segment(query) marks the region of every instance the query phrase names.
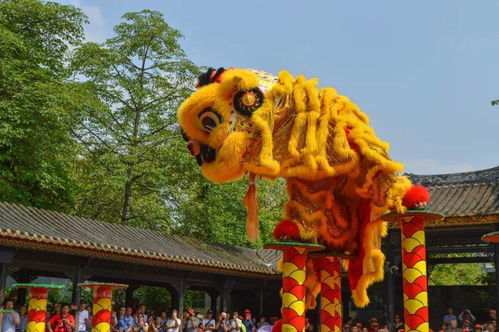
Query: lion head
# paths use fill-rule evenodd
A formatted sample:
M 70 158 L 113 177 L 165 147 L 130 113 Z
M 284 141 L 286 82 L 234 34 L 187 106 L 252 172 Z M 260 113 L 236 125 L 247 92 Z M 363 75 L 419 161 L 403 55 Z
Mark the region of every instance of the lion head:
M 178 118 L 184 134 L 184 138 L 189 142 L 189 150 L 195 157 L 201 168 L 202 174 L 208 179 L 214 182 L 219 183 L 237 180 L 244 174 L 244 164 L 255 135 L 255 127 L 251 118 L 252 114 L 264 104 L 267 92 L 277 82 L 277 78 L 265 72 L 249 69 L 221 69 L 215 70 L 210 68 L 206 73 L 200 76 L 198 88 L 188 99 L 183 102 L 178 111 Z

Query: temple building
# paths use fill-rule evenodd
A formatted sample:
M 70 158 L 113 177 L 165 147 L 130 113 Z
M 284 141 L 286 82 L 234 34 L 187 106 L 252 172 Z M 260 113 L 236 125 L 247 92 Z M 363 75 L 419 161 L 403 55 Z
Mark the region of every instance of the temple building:
M 265 249 L 257 250 L 208 242 L 193 238 L 91 220 L 35 208 L 0 202 L 0 295 L 4 292 L 7 275 L 17 282 L 30 282 L 41 276 L 71 279 L 74 285 L 84 281 L 111 282 L 129 284 L 126 294 L 127 305 L 132 303 L 133 291 L 142 285 L 164 287 L 172 294 L 172 307 L 184 310 L 184 294 L 187 289 L 205 291 L 211 300 L 209 305 L 213 311 L 250 309 L 257 315 L 278 315 L 280 307 L 279 290 L 281 283 L 280 273 L 277 269 L 280 252 Z M 438 175 L 418 175 L 408 174 L 414 183 L 425 185 L 431 191 L 432 199 L 427 209 L 446 215 L 444 220 L 427 224 L 426 233 L 429 271 L 437 264 L 478 262 L 499 264 L 499 245 L 487 244 L 481 240 L 483 234 L 499 229 L 499 167 L 472 172 Z M 375 313 L 389 320 L 396 314 L 402 314 L 402 287 L 400 265 L 400 231 L 396 225 L 390 225 L 389 235 L 383 243 L 387 259 L 385 281 L 374 285 L 369 291 L 371 303 L 367 309 L 357 310 L 349 300 L 348 284 L 345 277 L 343 300 L 344 317 Z M 461 294 L 471 294 L 466 298 L 469 302 L 478 289 L 429 287 L 431 327 L 437 324 L 448 306 L 456 306 Z M 496 303 L 488 303 L 489 308 L 499 305 L 499 274 L 496 273 L 496 285 L 481 287 Z M 79 288 L 73 287 L 73 302 L 79 302 Z

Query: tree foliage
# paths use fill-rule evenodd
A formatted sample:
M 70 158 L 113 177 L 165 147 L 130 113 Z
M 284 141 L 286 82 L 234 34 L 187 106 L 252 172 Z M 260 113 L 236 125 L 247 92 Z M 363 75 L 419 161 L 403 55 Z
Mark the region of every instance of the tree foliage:
M 429 284 L 433 286 L 445 286 L 468 285 L 482 285 L 486 284 L 487 274 L 483 269 L 481 263 L 467 263 L 465 264 L 439 264 L 434 267 L 430 273 Z
M 248 244 L 245 233 L 245 210 L 241 203 L 246 187 L 240 183 L 213 185 L 203 178 L 193 158 L 188 153 L 176 121 L 176 111 L 179 103 L 191 93 L 200 70 L 189 61 L 178 43 L 181 34 L 166 23 L 159 12 L 145 10 L 137 13 L 128 13 L 123 16 L 125 21 L 115 27 L 115 36 L 101 45 L 90 43 L 84 44 L 75 51 L 71 59 L 74 83 L 79 85 L 89 94 L 81 100 L 78 113 L 80 117 L 74 126 L 74 133 L 79 144 L 85 148 L 81 158 L 77 163 L 80 188 L 75 208 L 77 214 L 93 218 L 193 236 L 213 241 L 234 244 Z M 262 201 L 262 231 L 264 238 L 268 238 L 275 218 L 279 218 L 284 195 L 282 182 L 261 183 L 260 198 L 265 197 Z M 278 191 L 277 198 L 272 196 Z
M 262 245 L 248 243 L 245 233 L 246 212 L 241 202 L 247 189 L 244 181 L 216 186 L 203 178 L 195 161 L 188 153 L 176 121 L 176 111 L 179 104 L 193 90 L 199 70 L 187 57 L 179 44 L 181 33 L 168 25 L 160 13 L 148 10 L 124 14 L 122 23 L 116 25 L 114 36 L 101 44 L 82 42 L 85 16 L 78 8 L 37 0 L 0 0 L 0 138 L 0 200 L 66 212 L 89 218 L 193 236 L 211 241 L 240 245 Z M 268 240 L 274 223 L 280 219 L 285 198 L 283 181 L 269 182 L 258 180 L 262 240 Z
M 67 106 L 71 99 L 71 88 L 65 81 L 64 57 L 68 48 L 77 44 L 83 37 L 82 23 L 87 20 L 80 10 L 71 6 L 64 6 L 54 3 L 43 3 L 33 0 L 1 0 L 0 5 L 0 174 L 0 200 L 65 211 L 71 204 L 72 199 L 71 190 L 72 186 L 71 163 L 76 151 L 68 126 L 70 111 Z
M 166 23 L 159 12 L 146 10 L 136 13 L 127 13 L 122 17 L 126 21 L 115 26 L 115 37 L 108 39 L 104 44 L 87 43 L 78 48 L 71 59 L 71 67 L 75 81 L 97 98 L 92 101 L 81 104 L 81 117 L 74 127 L 75 138 L 85 149 L 78 166 L 82 171 L 79 180 L 83 186 L 78 199 L 76 212 L 90 217 L 156 229 L 162 229 L 171 217 L 172 206 L 167 205 L 169 174 L 168 165 L 176 160 L 170 155 L 177 139 L 175 116 L 177 106 L 190 92 L 198 72 L 197 67 L 188 60 L 178 43 L 181 34 Z M 105 195 L 99 194 L 102 190 Z

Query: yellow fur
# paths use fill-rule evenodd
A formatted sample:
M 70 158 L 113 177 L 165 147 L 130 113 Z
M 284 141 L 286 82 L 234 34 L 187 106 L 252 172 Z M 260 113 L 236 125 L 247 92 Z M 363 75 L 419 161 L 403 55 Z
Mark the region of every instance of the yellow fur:
M 376 137 L 374 129 L 369 126 L 369 119 L 359 108 L 346 97 L 338 94 L 334 88 L 317 88 L 317 79 L 306 80 L 302 75 L 294 78 L 286 71 L 279 72 L 278 79 L 269 81 L 269 75 L 254 70 L 230 69 L 222 74 L 220 83 L 215 83 L 202 87 L 182 104 L 178 113 L 180 125 L 193 142 L 210 146 L 217 151 L 215 161 L 201 165 L 202 173 L 213 182 L 225 182 L 239 179 L 245 172 L 267 178 L 284 177 L 288 179 L 288 193 L 291 200 L 285 205 L 286 218 L 297 225 L 302 241 L 326 244 L 330 249 L 357 252 L 361 247 L 364 251 L 363 273 L 353 294 L 353 299 L 358 306 L 365 306 L 368 302 L 366 287 L 383 278 L 384 256 L 380 249 L 381 245 L 380 238 L 386 235 L 386 225 L 378 218 L 389 210 L 403 211 L 402 198 L 411 185 L 407 178 L 396 175 L 404 169 L 402 164 L 391 160 L 388 155 L 389 144 Z M 232 131 L 231 115 L 235 112 L 232 99 L 238 91 L 257 88 L 264 89 L 264 101 L 247 119 L 255 133 L 250 133 L 244 130 Z M 217 111 L 222 118 L 221 123 L 209 133 L 201 127 L 198 114 L 209 107 Z M 362 199 L 371 200 L 372 216 L 364 231 L 364 236 L 359 242 L 360 222 L 358 212 Z M 312 305 L 316 299 L 311 296 L 319 291 L 318 282 L 311 272 L 307 277 L 308 304 Z

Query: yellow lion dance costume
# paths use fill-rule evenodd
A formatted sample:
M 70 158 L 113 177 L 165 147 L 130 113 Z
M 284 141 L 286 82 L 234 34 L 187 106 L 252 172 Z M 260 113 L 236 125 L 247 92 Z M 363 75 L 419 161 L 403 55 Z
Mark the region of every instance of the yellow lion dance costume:
M 403 165 L 390 159 L 387 153 L 390 146 L 376 137 L 367 117 L 355 104 L 332 88 L 317 88 L 317 79 L 306 80 L 302 75 L 294 78 L 286 71 L 279 72 L 279 77 L 252 69 L 210 69 L 199 78 L 198 89 L 179 107 L 178 118 L 191 152 L 196 158 L 204 176 L 215 183 L 239 180 L 245 173 L 250 175 L 250 188 L 244 202 L 248 208 L 247 232 L 250 239 L 258 238 L 258 219 L 253 178 L 257 176 L 273 179 L 279 177 L 286 177 L 289 200 L 285 207 L 286 218 L 275 227 L 274 236 L 278 240 L 290 240 L 323 244 L 330 250 L 339 251 L 356 258 L 346 262 L 354 303 L 361 308 L 368 304 L 367 286 L 383 279 L 384 256 L 381 251 L 381 237 L 386 236 L 386 225 L 378 218 L 389 211 L 404 211 L 403 198 L 412 186 L 408 178 L 396 176 L 403 170 Z M 313 266 L 307 268 L 307 308 L 314 307 L 320 284 Z

